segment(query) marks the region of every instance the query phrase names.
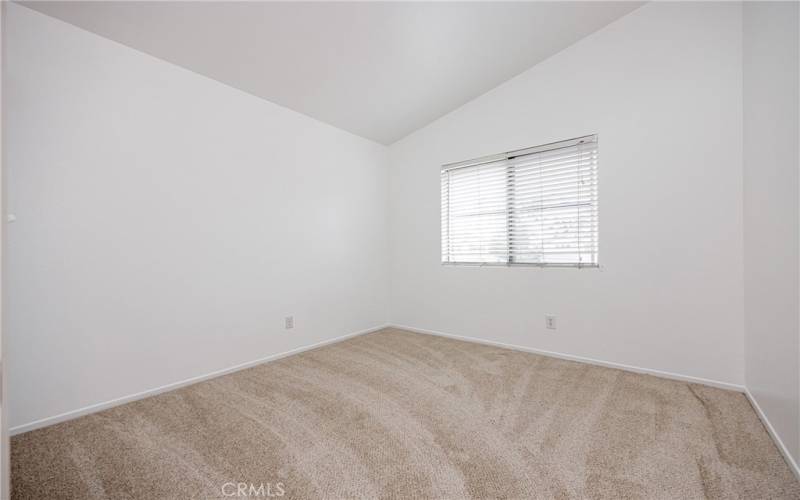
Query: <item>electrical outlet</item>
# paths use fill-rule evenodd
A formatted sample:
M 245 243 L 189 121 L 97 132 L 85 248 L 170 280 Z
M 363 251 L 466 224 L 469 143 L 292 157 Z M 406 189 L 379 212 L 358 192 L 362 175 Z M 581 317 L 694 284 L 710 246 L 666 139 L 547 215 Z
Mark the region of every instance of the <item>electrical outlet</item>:
M 294 326 L 294 321 L 293 316 L 287 316 L 289 317 L 285 317 L 285 329 L 292 329 Z
M 554 330 L 557 328 L 556 323 L 556 316 L 552 315 L 545 315 L 545 324 L 547 329 L 550 329 Z

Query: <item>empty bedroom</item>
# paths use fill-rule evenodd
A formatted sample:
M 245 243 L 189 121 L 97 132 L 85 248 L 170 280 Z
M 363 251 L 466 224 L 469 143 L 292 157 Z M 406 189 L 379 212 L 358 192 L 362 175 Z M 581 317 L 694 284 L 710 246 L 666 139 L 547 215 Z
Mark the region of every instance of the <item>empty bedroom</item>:
M 516 2 L 2 1 L 2 232 L 0 382 L 0 500 L 357 499 L 800 499 L 800 2 L 524 1 Z

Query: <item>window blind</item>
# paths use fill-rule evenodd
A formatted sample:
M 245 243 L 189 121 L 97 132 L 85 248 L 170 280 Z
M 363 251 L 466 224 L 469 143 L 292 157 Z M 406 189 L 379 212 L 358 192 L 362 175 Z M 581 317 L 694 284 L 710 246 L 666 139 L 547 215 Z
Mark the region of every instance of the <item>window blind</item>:
M 441 171 L 442 263 L 560 266 L 598 266 L 598 143 L 594 135 L 444 166 Z

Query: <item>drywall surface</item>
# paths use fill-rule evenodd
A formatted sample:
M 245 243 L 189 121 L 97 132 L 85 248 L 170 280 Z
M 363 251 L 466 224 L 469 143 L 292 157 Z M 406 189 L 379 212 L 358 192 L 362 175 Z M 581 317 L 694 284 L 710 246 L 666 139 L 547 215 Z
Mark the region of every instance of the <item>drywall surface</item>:
M 745 2 L 743 13 L 744 191 L 744 252 L 746 385 L 795 461 L 800 460 L 800 341 L 800 282 L 798 278 L 800 208 L 798 139 L 800 135 L 798 115 L 800 81 L 798 23 L 800 12 L 797 2 Z
M 390 182 L 391 274 L 390 323 L 483 339 L 739 385 L 743 383 L 742 171 L 741 6 L 729 3 L 650 3 L 392 146 Z M 440 265 L 440 168 L 442 164 L 595 133 L 599 135 L 600 269 L 562 269 L 444 266 Z M 545 314 L 557 315 L 557 330 L 545 330 Z
M 6 336 L 0 327 L 0 499 L 5 500 L 10 498 L 10 448 L 7 399 L 5 367 L 5 354 L 4 345 Z M 2 84 L 0 82 L 0 208 L 6 204 L 1 200 L 5 195 L 5 190 L 3 186 L 4 155 L 2 142 L 3 129 L 5 125 L 2 120 L 3 94 Z M 5 36 L 4 26 L 6 5 L 0 3 L 0 68 L 3 67 Z M 5 227 L 0 229 L 0 262 L 2 262 L 2 255 L 4 251 Z M 3 283 L 2 275 L 4 266 L 0 263 L 0 284 Z M 2 304 L 0 304 L 0 325 L 2 324 Z M 0 297 L 4 294 L 0 285 Z M 0 210 L 1 215 L 4 210 Z
M 13 427 L 382 324 L 386 317 L 388 235 L 386 231 L 387 152 L 386 148 L 14 4 L 7 4 L 5 96 L 7 108 L 6 155 L 8 210 L 18 217 L 7 232 L 6 321 L 10 423 Z M 294 315 L 295 329 L 284 331 L 284 316 Z

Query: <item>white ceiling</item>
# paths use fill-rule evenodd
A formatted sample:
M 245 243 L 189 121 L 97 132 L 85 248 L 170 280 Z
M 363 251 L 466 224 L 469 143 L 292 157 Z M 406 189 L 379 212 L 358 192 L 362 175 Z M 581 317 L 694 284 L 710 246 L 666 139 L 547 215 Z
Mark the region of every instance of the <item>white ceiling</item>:
M 23 2 L 26 6 L 356 134 L 388 145 L 496 86 L 640 6 L 642 2 L 303 2 L 47 2 Z

